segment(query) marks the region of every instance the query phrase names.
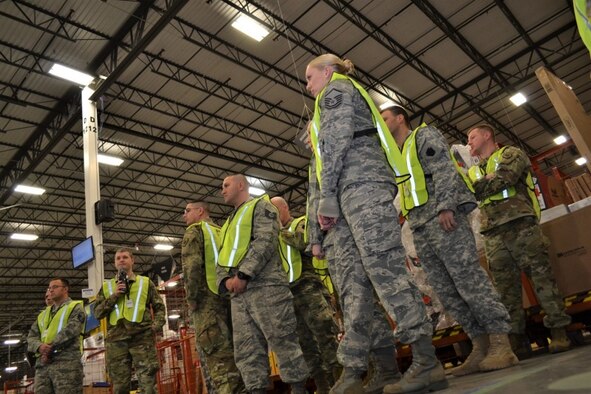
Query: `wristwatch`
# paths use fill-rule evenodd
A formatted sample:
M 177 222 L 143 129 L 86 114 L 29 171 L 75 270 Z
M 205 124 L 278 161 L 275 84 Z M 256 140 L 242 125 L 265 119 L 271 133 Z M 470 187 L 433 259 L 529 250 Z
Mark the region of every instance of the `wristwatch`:
M 243 280 L 249 281 L 251 278 L 252 277 L 240 271 L 238 271 L 236 276 L 240 279 Z

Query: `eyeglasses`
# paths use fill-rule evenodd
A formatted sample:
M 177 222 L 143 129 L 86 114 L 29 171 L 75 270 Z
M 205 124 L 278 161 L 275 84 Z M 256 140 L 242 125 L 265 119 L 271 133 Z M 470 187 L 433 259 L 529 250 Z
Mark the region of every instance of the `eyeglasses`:
M 58 288 L 62 288 L 66 286 L 60 285 L 56 285 L 48 287 L 47 291 L 48 289 L 48 291 L 57 289 Z

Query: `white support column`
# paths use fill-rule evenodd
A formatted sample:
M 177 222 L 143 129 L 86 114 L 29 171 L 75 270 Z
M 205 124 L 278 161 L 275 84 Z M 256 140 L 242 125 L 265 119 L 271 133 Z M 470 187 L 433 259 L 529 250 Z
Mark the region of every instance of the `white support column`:
M 104 279 L 103 245 L 102 230 L 102 224 L 96 225 L 95 218 L 94 205 L 100 198 L 100 192 L 99 169 L 97 156 L 98 154 L 98 130 L 97 107 L 95 102 L 89 100 L 90 96 L 95 92 L 91 87 L 85 87 L 82 91 L 82 117 L 84 156 L 85 201 L 86 209 L 86 234 L 93 237 L 96 258 L 88 267 L 88 287 L 93 290 L 93 294 L 97 294 L 101 287 Z

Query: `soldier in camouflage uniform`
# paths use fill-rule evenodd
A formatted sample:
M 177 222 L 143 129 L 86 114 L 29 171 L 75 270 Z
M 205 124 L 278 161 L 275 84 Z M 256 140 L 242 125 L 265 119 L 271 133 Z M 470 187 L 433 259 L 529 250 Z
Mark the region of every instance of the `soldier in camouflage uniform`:
M 307 245 L 304 239 L 305 231 L 305 220 L 301 219 L 293 231 L 289 229 L 294 219 L 291 215 L 287 202 L 282 197 L 273 197 L 270 202 L 278 209 L 281 226 L 280 240 L 294 249 L 301 259 L 301 272 L 289 285 L 294 298 L 294 307 L 297 323 L 297 332 L 302 350 L 311 375 L 314 379 L 317 387 L 317 394 L 327 394 L 334 383 L 333 372 L 341 368 L 337 360 L 336 353 L 338 344 L 337 340 L 338 328 L 332 316 L 332 311 L 324 295 L 324 287 L 312 263 L 312 257 L 304 253 Z M 288 256 L 282 257 L 285 267 Z M 298 271 L 298 267 L 293 267 L 291 271 Z
M 36 394 L 81 394 L 83 390 L 83 369 L 81 361 L 81 340 L 85 325 L 86 317 L 82 301 L 73 301 L 69 296 L 69 282 L 65 279 L 57 278 L 50 281 L 48 292 L 50 303 L 39 315 L 36 321 L 32 325 L 27 340 L 27 351 L 34 354 L 37 359 L 35 366 L 35 384 L 34 389 Z M 63 317 L 63 325 L 60 330 L 59 323 Z
M 209 230 L 206 235 L 201 227 L 203 221 L 207 222 L 213 233 L 217 228 L 210 219 L 208 204 L 204 202 L 187 203 L 183 216 L 188 227 L 185 232 L 182 245 L 182 260 L 186 298 L 194 323 L 197 347 L 202 351 L 205 357 L 202 361 L 210 377 L 215 390 L 219 394 L 247 393 L 245 387 L 234 360 L 234 353 L 232 341 L 232 330 L 229 300 L 218 295 L 215 280 L 215 261 L 205 262 L 209 256 L 205 249 L 204 236 L 209 236 Z M 210 284 L 208 280 L 211 275 L 214 281 Z
M 382 392 L 385 385 L 396 382 L 400 379 L 396 356 L 395 338 L 385 311 L 374 291 L 373 296 L 373 305 L 368 311 L 372 315 L 367 332 L 356 332 L 357 336 L 365 334 L 369 337 L 358 342 L 363 343 L 370 343 L 368 364 L 362 368 L 368 370 L 368 376 L 363 386 L 363 394 L 377 394 Z M 320 229 L 316 215 L 310 214 L 308 218 L 307 229 L 310 248 L 317 258 L 327 258 L 329 273 L 332 280 L 335 292 L 339 300 L 339 283 L 332 278 L 338 278 L 336 270 L 337 266 L 334 255 L 333 231 L 328 233 Z M 311 171 L 309 175 L 308 202 L 308 209 L 309 213 L 316 212 L 319 198 L 318 184 L 316 175 Z M 365 349 L 361 349 L 360 354 L 340 360 L 347 365 L 358 365 L 359 360 L 364 358 Z M 361 258 L 358 252 L 350 256 L 349 264 L 361 264 Z M 310 162 L 310 168 L 315 169 L 315 159 L 312 155 Z M 344 306 L 340 305 L 341 311 Z
M 400 199 L 401 210 L 412 231 L 417 254 L 432 286 L 445 308 L 461 325 L 472 341 L 473 349 L 467 360 L 452 372 L 456 376 L 482 371 L 488 371 L 510 367 L 519 363 L 509 344 L 510 319 L 507 311 L 484 270 L 480 265 L 474 237 L 466 215 L 477 207 L 474 197 L 454 166 L 446 140 L 438 129 L 423 124 L 412 132 L 407 112 L 399 106 L 394 106 L 382 111 L 382 116 L 411 168 L 412 179 L 402 183 L 403 194 Z
M 285 273 L 282 269 L 278 253 L 279 224 L 277 211 L 265 195 L 256 199 L 249 198 L 249 186 L 245 176 L 238 174 L 224 178 L 222 192 L 225 202 L 235 208 L 222 228 L 217 272 L 219 293 L 231 296 L 231 313 L 234 330 L 233 334 L 236 363 L 244 380 L 247 390 L 252 393 L 265 393 L 269 382 L 269 366 L 268 349 L 273 351 L 276 355 L 282 380 L 291 385 L 291 393 L 305 394 L 305 382 L 308 376 L 308 370 L 296 334 L 296 321 L 292 302 L 293 298 L 288 286 Z
M 551 330 L 552 342 L 549 348 L 552 353 L 567 350 L 570 346 L 565 329 L 572 319 L 565 313 L 564 302 L 558 290 L 549 261 L 547 238 L 542 234 L 538 218 L 539 204 L 533 190 L 534 186 L 531 177 L 531 164 L 524 152 L 514 147 L 496 148 L 494 129 L 489 125 L 483 124 L 470 128 L 468 143 L 472 154 L 481 158 L 481 165 L 472 167 L 469 172 L 476 198 L 481 203 L 481 231 L 485 240 L 485 253 L 498 291 L 511 316 L 514 347 L 520 347 L 525 330 L 525 319 L 522 302 L 521 270 L 531 279 L 538 299 L 545 312 L 544 325 Z
M 306 69 L 307 89 L 317 98 L 311 136 L 316 156 L 316 174 L 319 179 L 320 198 L 317 211 L 320 227 L 332 233 L 335 261 L 335 279 L 343 307 L 346 334 L 338 347 L 339 360 L 344 366 L 343 374 L 333 389 L 333 393 L 360 392 L 361 374 L 367 365 L 370 345 L 367 321 L 371 321 L 374 289 L 386 311 L 397 322 L 396 335 L 401 342 L 412 344 L 414 356 L 412 365 L 398 384 L 385 386 L 384 392 L 397 393 L 440 389 L 448 386 L 443 369 L 435 355 L 435 350 L 431 342 L 432 327 L 427 317 L 421 297 L 406 269 L 397 215 L 393 206 L 396 189 L 394 168 L 400 171 L 400 153 L 391 141 L 383 141 L 391 155 L 385 155 L 385 147 L 380 146 L 381 138 L 386 138 L 387 128 L 367 92 L 346 75 L 352 73 L 354 65 L 333 55 L 322 55 L 313 60 Z M 352 264 L 357 253 L 361 256 L 360 264 Z
M 115 266 L 119 272 L 125 272 L 128 281 L 119 281 L 115 278 L 104 283 L 102 288 L 98 293 L 94 311 L 97 319 L 107 318 L 108 324 L 106 340 L 106 358 L 107 370 L 112 383 L 114 394 L 129 394 L 132 372 L 132 361 L 138 380 L 141 393 L 151 394 L 156 393 L 156 375 L 159 368 L 156 350 L 155 335 L 160 332 L 165 323 L 165 306 L 156 287 L 149 278 L 137 275 L 133 272 L 134 258 L 130 250 L 123 248 L 116 251 L 115 258 Z M 150 307 L 154 316 L 152 320 Z

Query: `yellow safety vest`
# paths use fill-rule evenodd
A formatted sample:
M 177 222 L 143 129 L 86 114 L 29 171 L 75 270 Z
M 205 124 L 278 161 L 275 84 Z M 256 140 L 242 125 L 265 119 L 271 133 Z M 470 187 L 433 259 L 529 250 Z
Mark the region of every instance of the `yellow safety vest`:
M 390 165 L 394 171 L 397 183 L 403 182 L 410 176 L 400 151 L 396 143 L 380 113 L 368 93 L 353 79 L 345 75 L 333 72 L 330 82 L 338 79 L 343 80 L 349 80 L 366 101 L 372 113 L 375 126 L 383 149 Z M 310 135 L 313 149 L 315 153 L 316 163 L 316 174 L 319 184 L 321 180 L 322 160 L 318 144 L 320 131 L 320 106 L 319 104 L 326 89 L 326 87 L 317 95 L 315 103 L 315 110 Z
M 475 192 L 472 183 L 465 170 L 461 167 L 456 158 L 454 154 L 450 151 L 451 158 L 453 163 L 456 170 L 460 175 L 462 179 L 470 191 L 473 193 Z
M 328 259 L 320 259 L 313 257 L 312 261 L 315 271 L 319 276 L 323 284 L 328 290 L 329 294 L 333 294 L 334 291 L 334 287 L 331 280 L 328 269 Z
M 302 260 L 300 251 L 292 247 L 284 241 L 282 237 L 279 237 L 279 253 L 281 257 L 283 268 L 288 275 L 289 283 L 292 283 L 300 278 L 302 270 Z M 293 233 L 301 221 L 305 219 L 305 215 L 293 220 L 289 227 L 289 231 Z
M 507 148 L 504 147 L 494 152 L 488 159 L 486 167 L 486 174 L 484 174 L 480 166 L 472 166 L 467 173 L 472 183 L 484 178 L 486 175 L 495 173 L 499 165 L 503 151 Z M 480 202 L 480 208 L 495 201 L 500 201 L 508 199 L 516 195 L 516 190 L 514 186 L 511 186 L 491 196 Z M 533 206 L 536 215 L 539 219 L 541 215 L 541 211 L 538 199 L 535 193 L 535 187 L 531 173 L 528 173 L 526 180 L 527 191 Z
M 232 218 L 228 218 L 221 229 L 221 239 L 218 263 L 219 266 L 229 269 L 237 266 L 247 253 L 251 239 L 253 218 L 256 205 L 262 199 L 269 201 L 269 197 L 266 194 L 262 196 L 245 202 L 237 211 Z
M 120 296 L 109 316 L 109 324 L 115 326 L 120 319 L 124 318 L 128 321 L 136 323 L 141 322 L 145 313 L 148 296 L 149 286 L 149 278 L 144 276 L 136 275 L 135 280 L 130 287 L 130 293 L 124 296 Z M 103 282 L 103 292 L 106 299 L 116 292 L 117 285 L 116 278 Z M 132 300 L 131 304 L 127 300 Z
M 51 317 L 51 306 L 49 306 L 42 312 L 38 315 L 37 322 L 40 333 L 40 339 L 42 343 L 47 344 L 52 343 L 56 336 L 67 324 L 70 316 L 74 308 L 78 305 L 83 305 L 83 301 L 71 301 L 69 304 L 61 306 L 53 317 Z M 81 335 L 84 331 L 84 324 L 81 333 Z M 81 336 L 79 341 L 82 341 Z
M 216 267 L 218 260 L 218 253 L 220 242 L 220 234 L 221 230 L 220 227 L 206 221 L 202 221 L 188 226 L 187 230 L 193 227 L 200 226 L 203 234 L 204 246 L 204 260 L 206 280 L 209 290 L 215 294 L 218 294 L 218 288 L 216 283 L 217 279 L 216 272 Z
M 406 217 L 409 211 L 414 208 L 422 205 L 426 203 L 428 199 L 428 191 L 427 191 L 425 175 L 420 162 L 416 145 L 416 135 L 418 131 L 427 126 L 424 122 L 412 132 L 406 139 L 403 145 L 402 155 L 405 160 L 407 168 L 410 173 L 411 177 L 402 183 L 403 194 L 401 200 L 401 209 L 404 217 Z

